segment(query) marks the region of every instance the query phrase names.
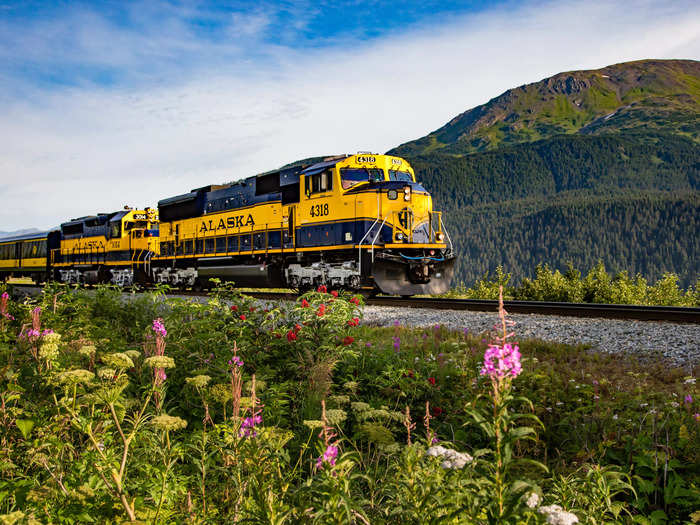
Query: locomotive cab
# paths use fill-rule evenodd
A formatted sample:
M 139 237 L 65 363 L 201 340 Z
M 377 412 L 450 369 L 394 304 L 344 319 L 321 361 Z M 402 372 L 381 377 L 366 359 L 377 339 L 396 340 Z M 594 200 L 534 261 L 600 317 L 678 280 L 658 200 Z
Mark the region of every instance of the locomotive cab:
M 417 182 L 412 167 L 403 159 L 385 155 L 360 154 L 331 160 L 310 166 L 301 173 L 303 197 L 299 207 L 299 227 L 297 231 L 297 247 L 328 247 L 329 252 L 321 254 L 321 260 L 338 259 L 330 251 L 341 247 L 356 250 L 352 260 L 346 260 L 343 267 L 348 268 L 355 264 L 358 281 L 367 287 L 387 293 L 406 295 L 421 293 L 442 293 L 448 289 L 452 275 L 454 259 L 451 246 L 444 230 L 440 212 L 433 211 L 431 196 L 423 186 Z M 309 279 L 315 272 L 301 268 L 292 276 L 292 280 Z M 313 282 L 324 282 L 324 276 L 318 277 Z M 347 276 L 341 281 L 348 282 Z

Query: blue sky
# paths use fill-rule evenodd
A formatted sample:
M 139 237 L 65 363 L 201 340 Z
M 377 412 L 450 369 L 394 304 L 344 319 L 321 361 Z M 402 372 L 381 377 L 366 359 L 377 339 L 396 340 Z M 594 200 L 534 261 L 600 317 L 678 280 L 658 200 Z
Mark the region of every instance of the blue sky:
M 0 6 L 0 38 L 6 44 L 0 54 L 3 77 L 37 86 L 57 88 L 90 84 L 112 87 L 163 82 L 188 76 L 215 67 L 234 71 L 246 66 L 275 65 L 280 51 L 313 51 L 371 45 L 375 41 L 394 37 L 419 29 L 439 28 L 453 18 L 492 9 L 500 3 L 476 0 L 463 2 L 432 0 L 387 2 L 367 0 L 351 1 L 174 2 L 164 1 L 131 2 L 111 1 L 69 2 L 30 1 L 5 3 Z
M 354 1 L 150 2 L 0 2 L 0 200 L 0 231 L 30 227 L 49 228 L 71 217 L 133 206 L 155 205 L 158 200 L 208 184 L 234 180 L 310 156 L 368 150 L 380 152 L 432 131 L 460 113 L 512 88 L 562 71 L 597 68 L 613 63 L 646 58 L 700 58 L 700 5 L 696 1 L 608 0 L 433 1 L 411 2 Z

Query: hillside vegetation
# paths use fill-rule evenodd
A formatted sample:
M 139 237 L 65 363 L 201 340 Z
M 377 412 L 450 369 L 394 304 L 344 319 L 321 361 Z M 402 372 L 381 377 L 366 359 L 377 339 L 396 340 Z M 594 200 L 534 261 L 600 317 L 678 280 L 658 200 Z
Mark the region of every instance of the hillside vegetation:
M 698 230 L 700 178 L 700 61 L 642 61 L 610 66 L 600 70 L 565 73 L 509 91 L 487 103 L 462 114 L 434 133 L 389 151 L 407 158 L 433 196 L 436 209 L 442 209 L 458 255 L 457 279 L 470 283 L 501 265 L 518 281 L 535 272 L 536 265 L 544 261 L 558 269 L 567 263 L 590 268 L 600 260 L 613 271 L 626 270 L 654 281 L 667 272 L 677 273 L 683 286 L 693 285 L 698 275 Z

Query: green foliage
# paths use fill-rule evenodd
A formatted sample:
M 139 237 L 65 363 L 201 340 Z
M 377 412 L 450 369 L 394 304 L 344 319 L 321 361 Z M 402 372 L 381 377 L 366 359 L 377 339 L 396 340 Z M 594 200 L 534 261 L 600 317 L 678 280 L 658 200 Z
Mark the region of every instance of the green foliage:
M 700 296 L 698 287 L 690 287 L 684 291 L 679 287 L 677 275 L 671 273 L 665 274 L 652 286 L 640 275 L 632 278 L 624 271 L 612 276 L 607 272 L 603 263 L 599 261 L 585 276 L 569 262 L 564 273 L 551 269 L 547 264 L 535 266 L 535 278 L 524 278 L 518 286 L 509 286 L 511 274 L 506 274 L 499 265 L 496 269 L 495 275 L 486 274 L 469 289 L 462 284 L 446 293 L 445 297 L 461 297 L 473 299 L 497 299 L 499 287 L 504 287 L 504 296 L 509 299 L 534 301 L 650 305 L 661 306 L 700 306 Z
M 440 326 L 425 329 L 356 327 L 361 301 L 349 295 L 312 291 L 294 303 L 264 305 L 225 286 L 207 303 L 165 298 L 160 292 L 138 296 L 119 295 L 111 287 L 90 292 L 51 286 L 37 301 L 9 302 L 13 317 L 0 327 L 0 523 L 229 523 L 544 523 L 535 501 L 559 505 L 591 523 L 655 520 L 686 521 L 700 503 L 697 499 L 700 425 L 695 416 L 699 392 L 693 377 L 661 367 L 657 373 L 614 357 L 595 356 L 579 348 L 522 340 L 523 371 L 498 398 L 479 372 L 489 334 L 452 333 Z M 51 360 L 33 352 L 47 343 L 46 336 L 17 337 L 30 324 L 36 305 L 43 310 L 33 321 L 60 334 Z M 168 333 L 164 338 L 156 333 L 153 320 L 159 316 Z M 325 459 L 329 444 L 338 447 L 338 454 Z M 446 452 L 470 461 L 447 460 Z M 435 438 L 442 452 L 429 452 Z M 509 276 L 501 272 L 498 279 L 507 285 Z

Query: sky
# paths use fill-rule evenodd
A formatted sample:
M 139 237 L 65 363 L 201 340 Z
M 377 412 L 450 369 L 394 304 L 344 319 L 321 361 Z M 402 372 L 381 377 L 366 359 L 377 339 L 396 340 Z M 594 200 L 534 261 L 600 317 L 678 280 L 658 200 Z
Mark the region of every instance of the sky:
M 353 0 L 223 2 L 187 1 L 0 1 L 0 231 L 53 227 L 70 218 L 131 207 L 156 206 L 158 201 L 209 184 L 237 180 L 305 157 L 362 151 L 382 152 L 435 130 L 455 116 L 510 89 L 564 71 L 599 68 L 614 63 L 647 58 L 700 59 L 700 4 L 696 1 L 605 0 L 403 1 Z

